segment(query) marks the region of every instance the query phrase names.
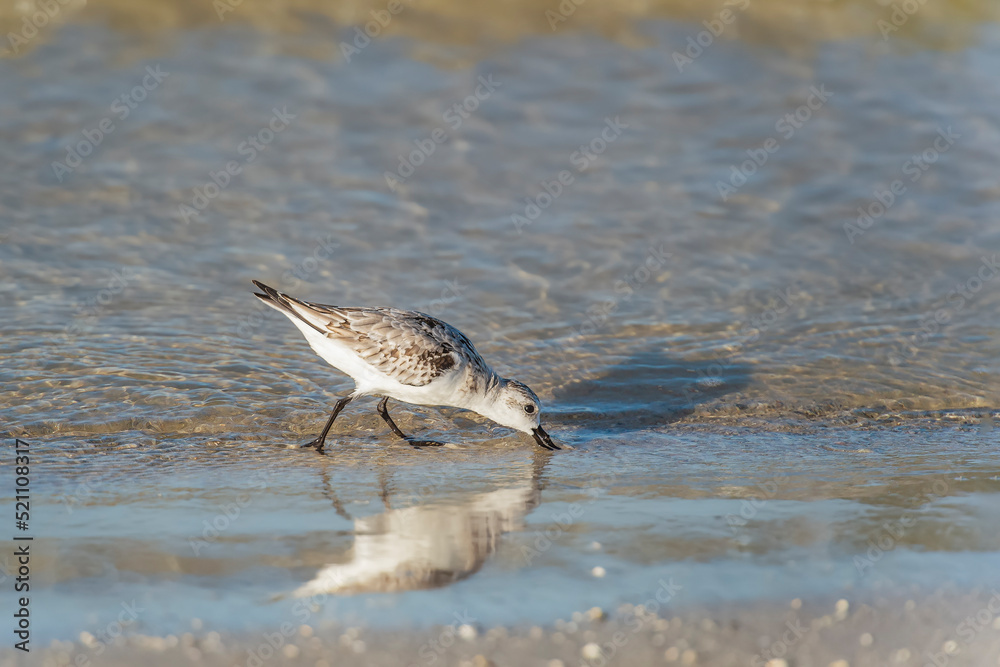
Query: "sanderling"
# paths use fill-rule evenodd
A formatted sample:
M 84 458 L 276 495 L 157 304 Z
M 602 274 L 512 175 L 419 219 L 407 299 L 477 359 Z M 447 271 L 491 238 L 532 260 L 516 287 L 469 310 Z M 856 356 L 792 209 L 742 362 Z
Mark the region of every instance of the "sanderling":
M 339 307 L 301 301 L 254 280 L 254 284 L 265 293 L 254 293 L 263 302 L 286 315 L 301 331 L 315 352 L 330 364 L 353 378 L 356 386 L 353 392 L 337 402 L 319 437 L 303 446 L 323 451 L 325 440 L 338 414 L 354 398 L 365 395 L 383 396 L 376 409 L 394 433 L 416 447 L 440 445 L 444 443 L 413 439 L 405 435 L 392 420 L 386 406 L 389 398 L 419 405 L 449 406 L 472 410 L 500 424 L 532 435 L 539 446 L 551 450 L 560 449 L 540 425 L 540 401 L 532 390 L 522 383 L 500 377 L 485 362 L 465 335 L 446 323 L 423 313 L 380 307 Z

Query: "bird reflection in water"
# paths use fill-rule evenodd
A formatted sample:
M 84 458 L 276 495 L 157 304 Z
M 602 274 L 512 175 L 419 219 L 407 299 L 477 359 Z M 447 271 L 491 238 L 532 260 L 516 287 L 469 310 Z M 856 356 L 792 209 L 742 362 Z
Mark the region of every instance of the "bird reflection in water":
M 362 593 L 393 592 L 443 587 L 474 575 L 497 549 L 503 534 L 522 529 L 526 515 L 540 504 L 542 474 L 551 454 L 537 451 L 522 483 L 493 491 L 471 495 L 457 502 L 451 498 L 447 504 L 432 501 L 399 509 L 391 509 L 386 479 L 382 478 L 382 499 L 387 509 L 380 514 L 354 519 L 354 542 L 348 553 L 349 560 L 328 565 L 317 572 L 314 578 L 294 591 L 293 596 L 303 597 L 325 594 L 349 595 Z M 329 496 L 339 515 L 352 520 L 330 488 Z

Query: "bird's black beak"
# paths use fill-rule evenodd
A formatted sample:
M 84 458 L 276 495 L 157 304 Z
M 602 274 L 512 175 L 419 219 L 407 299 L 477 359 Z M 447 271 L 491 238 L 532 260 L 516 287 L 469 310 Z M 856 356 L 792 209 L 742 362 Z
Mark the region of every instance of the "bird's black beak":
M 561 448 L 554 443 L 549 435 L 540 426 L 532 430 L 532 434 L 537 444 L 541 447 L 548 450 L 560 450 Z

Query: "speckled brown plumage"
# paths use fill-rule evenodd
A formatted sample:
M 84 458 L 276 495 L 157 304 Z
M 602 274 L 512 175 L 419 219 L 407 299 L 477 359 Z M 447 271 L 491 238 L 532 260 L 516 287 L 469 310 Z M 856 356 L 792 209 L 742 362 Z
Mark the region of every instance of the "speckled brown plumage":
M 383 307 L 337 307 L 292 298 L 282 294 L 281 300 L 293 300 L 330 318 L 323 327 L 316 327 L 318 331 L 349 346 L 357 355 L 383 374 L 405 385 L 422 386 L 457 366 L 468 364 L 486 376 L 494 376 L 493 372 L 477 352 L 472 342 L 458 330 L 444 322 L 424 313 Z

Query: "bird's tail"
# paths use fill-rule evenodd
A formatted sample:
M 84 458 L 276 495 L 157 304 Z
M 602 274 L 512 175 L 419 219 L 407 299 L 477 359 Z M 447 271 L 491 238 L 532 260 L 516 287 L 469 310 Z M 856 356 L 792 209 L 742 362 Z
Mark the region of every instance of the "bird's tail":
M 318 313 L 311 305 L 281 292 L 256 280 L 251 281 L 265 293 L 254 292 L 254 295 L 267 305 L 289 316 L 304 322 L 320 333 L 324 334 L 328 333 L 320 326 L 324 318 L 317 317 Z

